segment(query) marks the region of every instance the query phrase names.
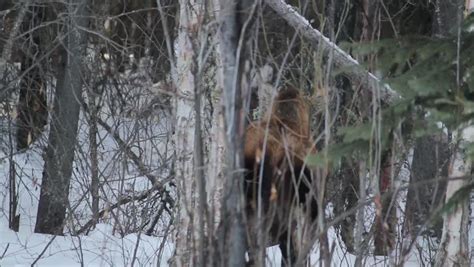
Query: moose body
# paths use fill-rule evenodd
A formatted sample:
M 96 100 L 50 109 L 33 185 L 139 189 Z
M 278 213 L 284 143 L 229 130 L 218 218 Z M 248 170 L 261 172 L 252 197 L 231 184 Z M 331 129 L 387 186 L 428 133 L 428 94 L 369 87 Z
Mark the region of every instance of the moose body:
M 264 240 L 264 246 L 279 244 L 282 254 L 282 264 L 287 265 L 293 265 L 303 261 L 294 241 L 295 220 L 299 219 L 295 212 L 296 208 L 303 208 L 305 216 L 313 223 L 317 217 L 317 203 L 313 188 L 312 170 L 306 166 L 305 158 L 310 154 L 315 153 L 314 144 L 310 135 L 309 118 L 309 108 L 300 92 L 293 88 L 286 88 L 279 92 L 270 111 L 262 120 L 250 123 L 246 130 L 246 136 L 244 152 L 244 162 L 246 170 L 244 185 L 246 204 L 247 225 L 249 225 L 249 255 L 252 255 L 252 246 Z

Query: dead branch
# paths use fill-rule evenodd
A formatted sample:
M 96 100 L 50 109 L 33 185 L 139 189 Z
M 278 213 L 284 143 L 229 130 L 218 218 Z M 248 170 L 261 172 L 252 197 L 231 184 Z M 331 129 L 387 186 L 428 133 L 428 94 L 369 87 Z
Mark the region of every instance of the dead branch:
M 137 167 L 140 175 L 147 177 L 149 181 L 153 184 L 153 188 L 157 187 L 163 195 L 163 199 L 167 202 L 172 206 L 174 206 L 174 201 L 164 186 L 164 181 L 158 181 L 158 180 L 145 165 L 141 159 L 134 153 L 126 143 L 119 135 L 116 131 L 113 130 L 111 126 L 109 126 L 106 122 L 99 118 L 98 118 L 97 122 L 110 134 L 111 134 L 116 141 L 122 149 L 124 149 L 127 154 L 132 160 Z
M 133 201 L 139 201 L 145 199 L 150 196 L 153 192 L 158 191 L 163 189 L 166 183 L 174 178 L 170 176 L 162 181 L 153 185 L 153 187 L 145 191 L 140 194 L 132 196 L 127 196 L 120 199 L 112 205 L 102 210 L 98 214 L 98 218 L 102 218 L 112 210 L 122 205 L 129 203 Z M 81 234 L 88 230 L 97 222 L 97 218 L 91 219 L 75 233 L 78 235 Z
M 162 200 L 170 205 L 170 207 L 174 207 L 175 203 L 169 192 L 165 187 L 165 184 L 171 182 L 174 177 L 171 175 L 165 179 L 159 180 L 151 172 L 139 157 L 131 149 L 127 144 L 114 129 L 99 117 L 96 122 L 103 127 L 115 140 L 118 144 L 132 160 L 137 167 L 140 175 L 147 177 L 153 186 L 149 189 L 138 195 L 125 197 L 120 199 L 115 203 L 109 207 L 102 210 L 98 213 L 97 217 L 91 219 L 75 233 L 78 235 L 85 232 L 96 223 L 98 219 L 103 217 L 108 212 L 120 206 L 133 201 L 142 200 L 148 197 L 153 192 L 157 191 L 160 193 Z M 85 110 L 89 110 L 87 104 L 83 101 L 80 102 Z

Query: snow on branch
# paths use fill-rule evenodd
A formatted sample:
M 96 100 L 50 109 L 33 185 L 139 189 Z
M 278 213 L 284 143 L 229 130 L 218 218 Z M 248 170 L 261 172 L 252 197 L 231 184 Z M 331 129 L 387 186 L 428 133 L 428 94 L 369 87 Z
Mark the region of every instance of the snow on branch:
M 308 20 L 301 15 L 290 5 L 284 2 L 284 0 L 265 0 L 265 3 L 269 6 L 291 26 L 303 36 L 315 49 L 322 49 L 324 56 L 332 55 L 334 65 L 338 68 L 343 68 L 351 70 L 347 74 L 350 79 L 354 82 L 358 82 L 365 89 L 375 92 L 380 88 L 380 97 L 383 102 L 387 103 L 391 103 L 400 97 L 398 93 L 394 91 L 386 84 L 382 84 L 378 78 L 373 74 L 364 69 L 357 61 L 331 41 L 320 32 L 312 27 Z

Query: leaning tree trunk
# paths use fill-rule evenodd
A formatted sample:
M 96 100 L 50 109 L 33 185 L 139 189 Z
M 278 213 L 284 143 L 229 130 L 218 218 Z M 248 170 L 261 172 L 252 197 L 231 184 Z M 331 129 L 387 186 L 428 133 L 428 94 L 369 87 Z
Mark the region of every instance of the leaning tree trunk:
M 62 234 L 68 203 L 69 186 L 73 168 L 74 150 L 76 142 L 83 80 L 81 73 L 87 40 L 87 33 L 80 28 L 87 28 L 89 20 L 87 9 L 90 0 L 74 1 L 70 0 L 67 7 L 68 13 L 66 47 L 63 51 L 62 63 L 64 67 L 58 75 L 51 125 L 41 187 L 41 193 L 39 202 L 35 232 L 53 234 Z

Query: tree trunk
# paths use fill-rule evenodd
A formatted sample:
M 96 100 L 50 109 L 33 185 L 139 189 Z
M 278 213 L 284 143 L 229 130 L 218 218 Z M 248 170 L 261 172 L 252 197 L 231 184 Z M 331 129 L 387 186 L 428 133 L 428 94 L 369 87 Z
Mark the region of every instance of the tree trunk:
M 79 28 L 87 28 L 89 21 L 87 7 L 90 1 L 82 0 L 78 2 L 70 0 L 67 6 L 68 12 L 66 47 L 63 51 L 62 58 L 63 69 L 58 75 L 51 126 L 45 160 L 35 232 L 53 234 L 62 234 L 65 220 L 71 174 L 72 176 L 74 154 L 77 134 L 83 80 L 81 76 L 87 40 L 87 34 Z
M 99 207 L 99 187 L 100 181 L 99 177 L 98 154 L 98 145 L 97 141 L 98 129 L 98 124 L 99 108 L 97 104 L 97 90 L 93 87 L 91 87 L 88 92 L 88 103 L 89 111 L 88 109 L 89 117 L 89 146 L 90 150 L 89 154 L 91 167 L 91 181 L 90 190 L 92 202 L 91 207 L 93 217 L 96 221 L 98 219 Z
M 8 218 L 9 222 L 9 228 L 17 233 L 19 230 L 20 214 L 17 215 L 18 202 L 19 198 L 17 191 L 17 183 L 16 163 L 14 159 L 14 148 L 13 135 L 10 130 L 8 134 L 9 152 L 9 208 L 9 214 Z M 7 101 L 6 106 L 6 113 L 10 115 L 10 105 Z M 12 125 L 12 120 L 10 117 L 8 120 L 8 128 L 11 129 Z
M 431 213 L 442 205 L 446 188 L 446 183 L 445 179 L 448 177 L 449 155 L 449 148 L 448 139 L 445 134 L 438 134 L 417 139 L 415 143 L 410 181 L 411 186 L 409 187 L 407 195 L 405 221 L 405 230 L 411 238 L 416 238 L 419 228 L 426 224 Z M 431 222 L 431 230 L 434 231 L 430 234 L 440 238 L 442 228 L 441 224 Z
M 26 3 L 21 4 L 18 11 L 12 13 L 16 15 L 14 19 L 9 19 L 11 15 L 5 11 L 14 7 L 10 1 L 2 1 L 0 4 L 0 13 L 4 13 L 1 19 L 0 26 L 0 39 L 4 39 L 5 41 L 0 42 L 0 48 L 2 52 L 0 59 L 0 74 L 4 75 L 5 68 L 8 61 L 15 61 L 15 56 L 12 54 L 17 54 L 14 48 L 15 38 L 17 38 L 26 15 L 29 5 Z M 0 95 L 0 99 L 4 99 L 4 96 Z M 9 24 L 9 20 L 11 21 Z
M 200 99 L 196 94 L 198 89 L 197 62 L 198 50 L 195 41 L 200 42 L 198 36 L 201 25 L 199 19 L 202 15 L 202 8 L 199 1 L 193 0 L 180 0 L 179 4 L 180 12 L 177 53 L 177 77 L 174 78 L 177 91 L 176 104 L 175 148 L 177 159 L 175 169 L 179 197 L 176 240 L 175 239 L 176 248 L 173 262 L 174 266 L 192 266 L 202 264 L 196 257 L 202 260 L 202 247 L 203 233 L 198 228 L 197 221 L 199 217 L 206 216 L 197 212 L 200 191 L 195 189 L 198 185 L 195 177 L 199 163 L 195 152 L 203 149 L 198 146 L 202 140 L 198 140 L 200 131 L 196 131 L 197 123 L 196 109 L 200 109 L 200 105 L 195 106 Z
M 220 260 L 219 265 L 232 266 L 245 266 L 246 233 L 243 221 L 243 176 L 242 169 L 244 165 L 243 158 L 243 151 L 245 127 L 245 101 L 250 83 L 243 68 L 248 50 L 248 40 L 245 31 L 249 30 L 256 2 L 249 0 L 236 1 L 232 0 L 220 0 L 219 25 L 219 53 L 223 74 L 223 93 L 225 136 L 226 152 L 225 150 L 226 166 L 222 212 L 221 231 L 218 235 Z M 239 46 L 240 38 L 244 38 L 243 45 Z
M 221 201 L 223 199 L 224 177 L 224 173 L 225 167 L 224 163 L 225 157 L 225 147 L 224 120 L 221 108 L 215 110 L 212 119 L 212 126 L 210 134 L 208 158 L 208 167 L 206 187 L 208 203 L 208 233 L 210 234 L 208 239 L 210 244 L 214 244 L 214 234 L 217 233 L 219 224 L 222 219 L 221 212 L 222 208 Z M 210 265 L 214 267 L 214 257 L 210 257 Z M 210 246 L 209 249 L 215 249 L 215 246 Z M 217 92 L 220 97 L 223 92 Z M 215 254 L 215 251 L 210 252 Z M 221 103 L 215 103 L 218 105 Z
M 27 149 L 31 143 L 35 141 L 42 131 L 47 122 L 48 113 L 47 106 L 46 86 L 45 75 L 45 64 L 39 60 L 43 53 L 42 49 L 44 45 L 41 41 L 41 35 L 43 32 L 37 29 L 43 21 L 45 13 L 45 9 L 38 5 L 32 5 L 27 7 L 29 10 L 27 18 L 23 23 L 23 32 L 26 33 L 26 42 L 29 46 L 24 48 L 21 65 L 21 70 L 23 74 L 20 84 L 19 98 L 17 107 L 18 111 L 16 141 L 17 139 L 17 149 Z
M 455 205 L 453 210 L 444 215 L 443 220 L 443 230 L 440 244 L 435 257 L 435 266 L 469 266 L 470 261 L 469 252 L 469 237 L 468 233 L 469 211 L 469 197 L 457 199 L 455 203 L 448 204 L 455 197 L 457 192 L 467 184 L 468 179 L 453 179 L 470 175 L 472 163 L 461 150 L 463 146 L 455 148 L 460 151 L 456 151 L 452 154 L 448 172 L 449 178 L 446 189 L 446 205 Z M 436 13 L 435 26 L 440 36 L 444 36 L 450 33 L 457 33 L 457 42 L 461 42 L 461 29 L 463 18 L 463 11 L 464 0 L 448 1 L 437 0 L 436 5 Z M 459 78 L 460 69 L 457 64 L 457 88 L 459 90 L 461 86 L 461 82 Z M 461 131 L 457 131 L 460 135 L 461 141 L 464 137 Z
M 454 209 L 443 216 L 444 221 L 441 242 L 435 258 L 435 267 L 448 266 L 469 266 L 469 238 L 468 234 L 469 214 L 469 196 L 461 199 L 456 203 L 452 203 L 449 205 L 455 205 Z M 458 179 L 461 177 L 471 175 L 471 164 L 464 153 L 458 152 L 453 156 L 449 169 L 449 179 L 446 190 L 446 205 L 448 203 L 458 190 L 462 189 L 467 183 L 467 179 Z

